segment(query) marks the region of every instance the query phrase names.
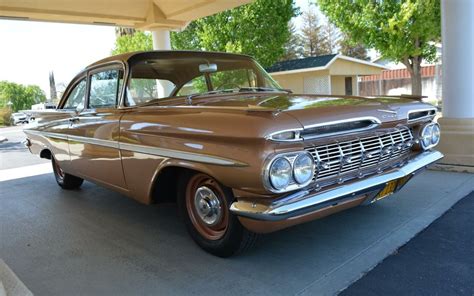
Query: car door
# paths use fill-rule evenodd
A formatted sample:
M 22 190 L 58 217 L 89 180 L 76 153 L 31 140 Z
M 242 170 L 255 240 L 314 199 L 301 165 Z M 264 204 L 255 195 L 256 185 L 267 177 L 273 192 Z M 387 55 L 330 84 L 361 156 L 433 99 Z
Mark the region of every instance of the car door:
M 119 141 L 119 122 L 122 115 L 122 111 L 118 107 L 123 84 L 123 69 L 121 65 L 115 65 L 102 68 L 96 69 L 88 73 L 88 94 L 84 109 L 79 111 L 72 120 L 68 139 L 71 159 L 71 164 L 84 178 L 119 189 L 126 189 L 118 141 Z
M 68 141 L 69 129 L 71 123 L 71 119 L 74 118 L 77 109 L 83 109 L 85 103 L 87 84 L 86 75 L 78 77 L 71 82 L 71 87 L 68 88 L 64 94 L 65 98 L 61 106 L 59 106 L 57 110 L 47 115 L 43 113 L 39 120 L 40 122 L 41 130 L 48 139 L 49 146 L 54 157 L 62 169 L 73 174 L 75 172 L 71 167 Z

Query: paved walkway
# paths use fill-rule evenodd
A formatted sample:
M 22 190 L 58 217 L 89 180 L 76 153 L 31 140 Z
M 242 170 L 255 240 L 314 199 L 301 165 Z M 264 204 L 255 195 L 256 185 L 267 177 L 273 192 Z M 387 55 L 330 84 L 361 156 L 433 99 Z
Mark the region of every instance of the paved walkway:
M 474 295 L 474 232 L 472 228 L 474 224 L 474 191 L 471 194 L 461 200 L 451 209 L 393 255 L 387 258 L 379 265 L 358 281 L 345 290 L 341 295 L 395 295 L 463 295 L 470 296 Z

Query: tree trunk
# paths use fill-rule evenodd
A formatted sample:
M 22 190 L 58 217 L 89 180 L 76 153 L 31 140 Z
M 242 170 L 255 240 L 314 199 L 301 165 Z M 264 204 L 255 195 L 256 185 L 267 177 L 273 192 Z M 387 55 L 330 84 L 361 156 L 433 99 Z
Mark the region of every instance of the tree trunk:
M 422 58 L 418 56 L 414 57 L 410 57 L 406 58 L 402 61 L 405 66 L 406 66 L 409 73 L 410 73 L 411 79 L 411 85 L 412 95 L 421 96 L 422 94 L 422 89 L 421 68 L 421 62 Z
M 422 96 L 422 84 L 421 73 L 421 69 L 418 69 L 418 71 L 414 71 L 411 75 L 412 91 L 412 95 Z

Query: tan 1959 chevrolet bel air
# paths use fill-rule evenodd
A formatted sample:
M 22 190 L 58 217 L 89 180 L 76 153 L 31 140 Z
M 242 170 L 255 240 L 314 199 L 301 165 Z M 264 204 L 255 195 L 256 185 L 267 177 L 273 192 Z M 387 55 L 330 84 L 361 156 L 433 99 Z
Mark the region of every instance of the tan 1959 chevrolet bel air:
M 175 199 L 191 237 L 205 250 L 219 256 L 226 257 L 250 247 L 261 233 L 266 233 L 315 219 L 365 203 L 377 201 L 399 190 L 418 171 L 441 158 L 442 154 L 431 149 L 439 142 L 440 131 L 438 124 L 432 121 L 436 111 L 434 107 L 413 99 L 401 97 L 362 98 L 321 95 L 298 95 L 282 89 L 252 58 L 242 55 L 202 52 L 157 51 L 131 53 L 111 57 L 92 64 L 74 78 L 68 87 L 56 111 L 36 115 L 36 126 L 25 129 L 29 150 L 43 158 L 51 159 L 57 184 L 65 189 L 77 189 L 85 179 L 118 191 L 140 202 L 148 204 Z

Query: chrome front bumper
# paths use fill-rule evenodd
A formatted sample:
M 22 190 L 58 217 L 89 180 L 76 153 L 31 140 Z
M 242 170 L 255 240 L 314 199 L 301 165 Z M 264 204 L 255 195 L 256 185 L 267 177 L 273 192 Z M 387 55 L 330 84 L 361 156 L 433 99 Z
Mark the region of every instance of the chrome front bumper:
M 411 159 L 403 166 L 385 173 L 378 174 L 368 178 L 359 180 L 348 184 L 344 184 L 331 189 L 318 191 L 302 190 L 291 194 L 282 198 L 275 200 L 269 204 L 262 204 L 249 201 L 237 201 L 232 204 L 230 209 L 235 215 L 252 219 L 266 221 L 280 221 L 304 215 L 354 199 L 359 198 L 363 195 L 371 196 L 375 197 L 386 185 L 388 182 L 413 175 L 422 169 L 442 158 L 443 154 L 437 151 L 425 151 Z

